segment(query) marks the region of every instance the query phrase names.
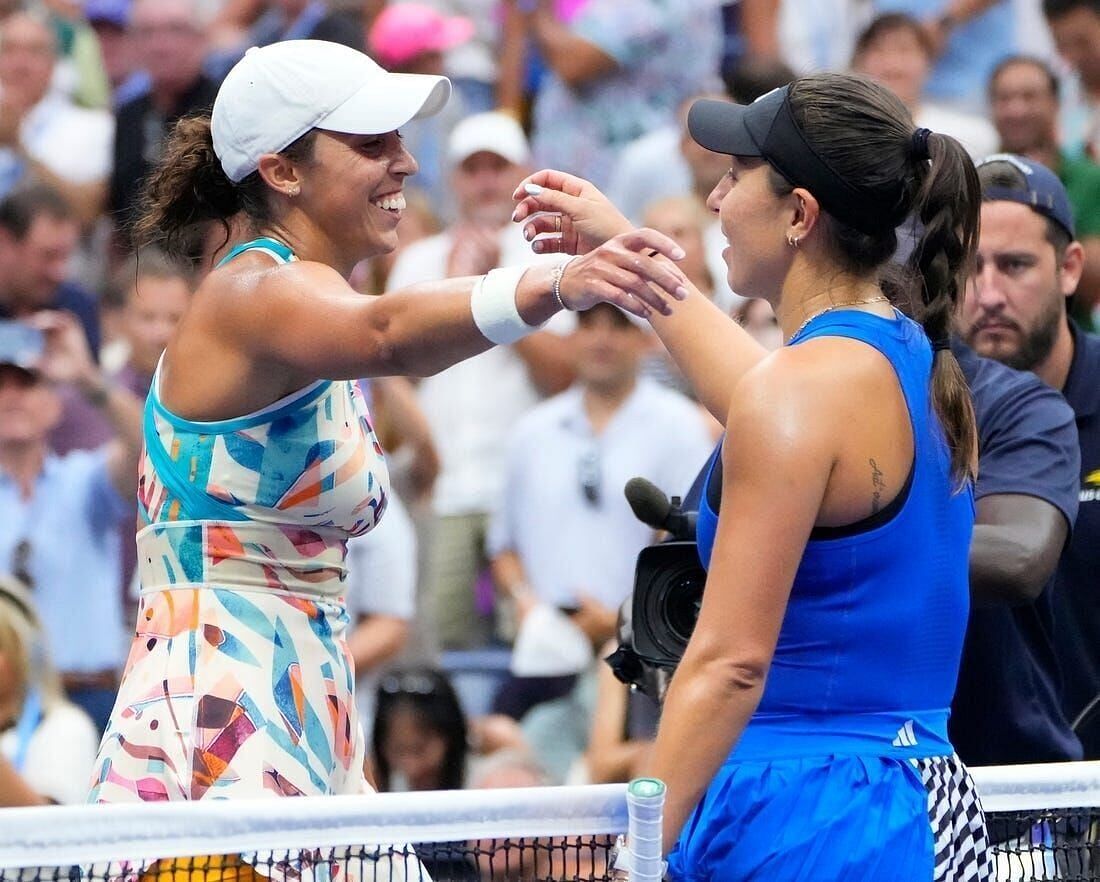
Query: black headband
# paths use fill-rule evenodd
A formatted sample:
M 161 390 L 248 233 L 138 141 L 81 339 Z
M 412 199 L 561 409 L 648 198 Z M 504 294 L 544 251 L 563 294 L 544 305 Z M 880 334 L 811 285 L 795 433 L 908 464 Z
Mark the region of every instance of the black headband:
M 693 104 L 689 112 L 688 125 L 692 137 L 702 146 L 712 151 L 737 156 L 753 156 L 765 159 L 792 184 L 808 189 L 830 215 L 864 233 L 874 234 L 901 224 L 908 213 L 908 206 L 902 206 L 904 190 L 899 180 L 897 189 L 891 197 L 871 193 L 852 184 L 833 169 L 807 141 L 790 108 L 789 95 L 790 86 L 784 86 L 765 95 L 748 106 L 710 99 L 700 99 Z

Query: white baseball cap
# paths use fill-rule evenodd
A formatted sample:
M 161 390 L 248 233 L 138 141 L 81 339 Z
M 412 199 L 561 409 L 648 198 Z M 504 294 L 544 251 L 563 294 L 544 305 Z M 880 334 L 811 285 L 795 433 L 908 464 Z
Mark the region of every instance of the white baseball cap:
M 484 151 L 499 155 L 515 165 L 527 165 L 531 158 L 529 143 L 519 123 L 509 114 L 498 111 L 489 111 L 465 117 L 454 128 L 448 141 L 447 158 L 452 165 L 457 165 L 476 153 Z
M 450 96 L 451 86 L 446 76 L 389 73 L 364 54 L 344 45 L 318 40 L 291 40 L 249 49 L 224 79 L 213 105 L 211 125 L 214 150 L 231 182 L 239 182 L 257 169 L 261 155 L 277 153 L 314 128 L 350 134 L 380 134 L 392 131 L 414 119 L 438 113 Z

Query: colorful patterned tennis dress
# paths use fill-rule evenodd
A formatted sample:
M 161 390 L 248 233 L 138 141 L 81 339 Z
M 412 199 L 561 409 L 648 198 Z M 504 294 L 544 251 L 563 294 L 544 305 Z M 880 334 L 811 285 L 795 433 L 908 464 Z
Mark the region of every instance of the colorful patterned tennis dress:
M 111 720 L 94 770 L 90 802 L 108 802 L 356 793 L 368 790 L 363 775 L 364 743 L 355 708 L 352 665 L 345 640 L 345 541 L 374 527 L 386 506 L 387 471 L 356 382 L 320 381 L 256 413 L 236 419 L 204 423 L 183 420 L 161 405 L 155 376 L 145 411 L 145 447 L 139 479 L 139 511 L 145 525 L 137 534 L 141 595 L 136 632 Z M 264 238 L 235 248 L 227 260 L 248 249 L 261 249 L 281 263 L 295 259 L 289 248 Z

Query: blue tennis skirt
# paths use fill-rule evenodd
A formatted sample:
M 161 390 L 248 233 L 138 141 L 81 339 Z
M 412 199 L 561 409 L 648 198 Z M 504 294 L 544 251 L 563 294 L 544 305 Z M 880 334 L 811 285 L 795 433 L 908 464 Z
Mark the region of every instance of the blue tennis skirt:
M 747 882 L 753 880 L 772 882 L 928 882 L 993 879 L 983 814 L 970 775 L 954 755 L 918 759 L 866 756 L 821 756 L 774 760 L 729 760 L 717 773 L 669 857 L 669 877 L 680 882 Z

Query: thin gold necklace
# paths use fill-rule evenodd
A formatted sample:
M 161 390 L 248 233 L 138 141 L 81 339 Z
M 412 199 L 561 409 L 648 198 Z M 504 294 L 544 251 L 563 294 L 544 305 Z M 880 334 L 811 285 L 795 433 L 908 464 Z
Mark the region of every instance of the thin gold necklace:
M 832 310 L 848 306 L 867 305 L 879 302 L 886 302 L 890 299 L 884 295 L 880 295 L 872 298 L 837 302 L 823 308 L 805 319 L 791 336 L 789 339 L 796 337 L 811 321 Z

